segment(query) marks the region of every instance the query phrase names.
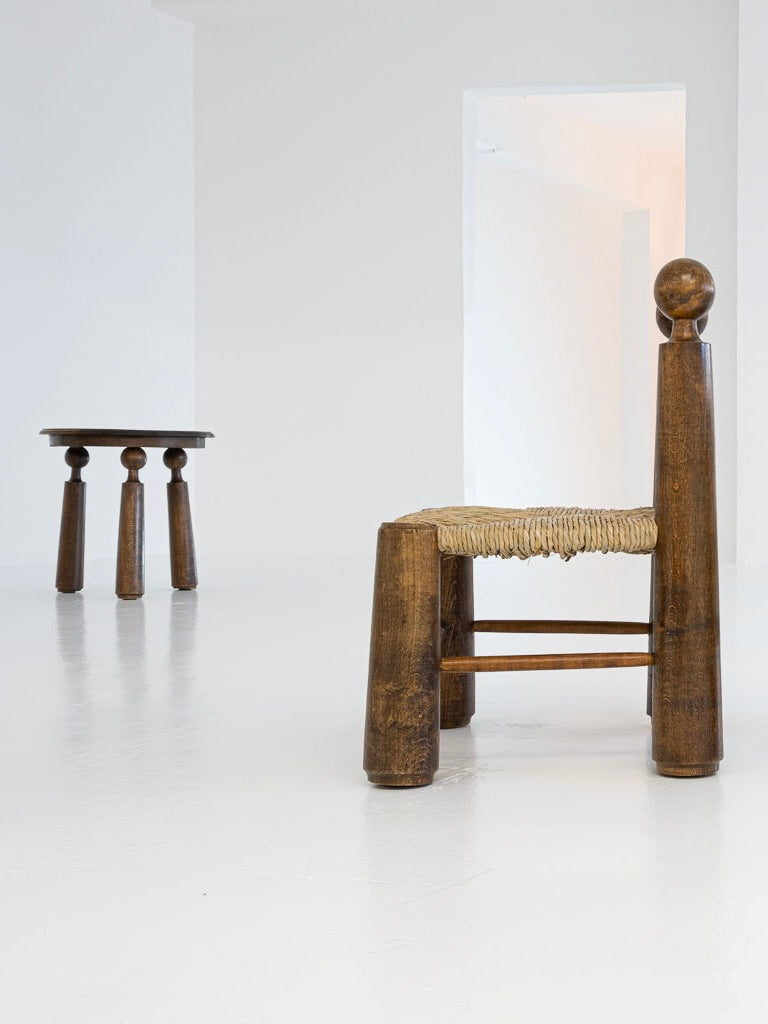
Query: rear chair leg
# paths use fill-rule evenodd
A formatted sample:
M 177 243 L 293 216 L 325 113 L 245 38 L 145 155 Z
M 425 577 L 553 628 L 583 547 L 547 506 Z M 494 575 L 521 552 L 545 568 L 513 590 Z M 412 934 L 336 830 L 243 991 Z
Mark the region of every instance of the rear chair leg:
M 453 555 L 442 555 L 441 563 L 441 656 L 474 656 L 473 561 L 472 557 Z M 440 727 L 444 729 L 463 727 L 469 724 L 475 711 L 475 673 L 440 673 Z
M 418 786 L 430 784 L 438 765 L 440 700 L 439 683 L 440 558 L 435 527 L 385 523 L 379 529 L 375 577 L 366 722 L 364 767 L 371 783 L 388 786 Z
M 654 603 L 655 573 L 655 555 L 651 554 L 651 573 L 650 573 L 651 585 L 649 619 L 651 626 L 651 630 L 649 638 L 649 653 L 654 655 L 654 647 L 653 624 L 655 620 Z M 652 718 L 653 706 L 653 665 L 649 665 L 647 677 L 646 708 L 646 714 Z
M 722 755 L 722 739 L 716 561 L 714 557 L 708 571 L 704 572 L 701 565 L 694 565 L 690 579 L 675 575 L 674 568 L 668 573 L 665 565 L 657 565 L 654 635 L 654 654 L 652 706 L 652 755 L 659 773 L 666 776 L 695 777 L 712 775 L 717 772 Z
M 714 298 L 714 285 L 707 269 L 693 261 L 676 261 L 662 269 L 656 280 L 655 296 L 662 313 L 671 321 L 670 340 L 660 346 L 654 503 L 659 532 L 654 559 L 653 626 L 652 756 L 661 775 L 682 777 L 714 775 L 723 756 L 720 678 L 719 615 L 712 372 L 710 346 L 699 338 L 699 326 Z

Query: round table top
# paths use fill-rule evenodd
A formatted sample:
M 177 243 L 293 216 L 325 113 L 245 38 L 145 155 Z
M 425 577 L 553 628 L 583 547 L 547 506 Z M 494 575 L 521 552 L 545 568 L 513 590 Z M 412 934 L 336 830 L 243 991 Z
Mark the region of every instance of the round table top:
M 39 432 L 49 437 L 50 446 L 87 447 L 102 446 L 119 447 L 204 448 L 206 439 L 214 437 L 213 433 L 206 431 L 184 430 L 131 430 L 104 428 L 45 428 Z

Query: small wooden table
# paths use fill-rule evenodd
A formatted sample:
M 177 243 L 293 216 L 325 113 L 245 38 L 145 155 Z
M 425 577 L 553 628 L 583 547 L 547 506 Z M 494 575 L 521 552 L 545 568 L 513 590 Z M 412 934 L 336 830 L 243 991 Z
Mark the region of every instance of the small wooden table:
M 144 448 L 166 448 L 162 459 L 172 475 L 167 487 L 172 587 L 182 590 L 194 589 L 198 584 L 187 482 L 182 479 L 181 472 L 187 461 L 186 448 L 204 448 L 206 439 L 214 436 L 211 432 L 183 431 L 46 428 L 40 433 L 48 436 L 50 446 L 66 446 L 65 461 L 71 469 L 71 476 L 64 486 L 56 581 L 57 591 L 64 593 L 75 593 L 83 588 L 86 483 L 81 479 L 81 471 L 89 462 L 88 447 L 122 447 L 121 463 L 128 471 L 128 478 L 122 485 L 117 556 L 116 595 L 127 600 L 140 598 L 144 592 L 144 515 L 143 484 L 137 476 L 148 460 Z

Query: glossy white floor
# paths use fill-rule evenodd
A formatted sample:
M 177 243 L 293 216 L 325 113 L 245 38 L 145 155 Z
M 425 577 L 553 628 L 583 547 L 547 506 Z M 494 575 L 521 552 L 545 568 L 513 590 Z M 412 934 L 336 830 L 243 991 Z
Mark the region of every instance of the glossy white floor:
M 722 573 L 727 758 L 717 778 L 668 781 L 651 772 L 643 670 L 486 676 L 479 680 L 479 710 L 471 728 L 442 734 L 442 768 L 432 788 L 397 792 L 368 787 L 360 767 L 371 582 L 371 562 L 320 559 L 203 561 L 198 594 L 171 593 L 164 564 L 149 563 L 144 601 L 119 603 L 111 593 L 112 566 L 90 563 L 82 595 L 56 596 L 49 566 L 0 573 L 3 714 L 0 718 L 0 1018 L 15 1024 L 231 1024 L 312 1020 L 386 1022 L 764 1022 L 764 951 L 768 904 L 764 849 L 768 838 L 768 684 L 764 646 L 768 575 Z M 647 606 L 647 560 L 623 558 L 477 565 L 479 614 L 642 616 Z M 600 637 L 580 646 L 600 650 Z

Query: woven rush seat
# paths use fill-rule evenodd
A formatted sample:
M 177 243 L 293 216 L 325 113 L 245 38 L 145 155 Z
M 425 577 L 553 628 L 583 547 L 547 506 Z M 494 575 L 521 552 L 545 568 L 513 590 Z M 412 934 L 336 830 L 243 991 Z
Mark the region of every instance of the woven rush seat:
M 644 499 L 652 506 L 628 509 L 455 507 L 429 508 L 380 524 L 377 537 L 366 715 L 364 768 L 372 785 L 407 788 L 430 785 L 439 766 L 440 731 L 469 727 L 475 712 L 476 674 L 645 668 L 646 710 L 651 719 L 651 754 L 660 775 L 681 778 L 714 776 L 722 758 L 722 726 L 713 388 L 710 345 L 701 338 L 716 291 L 710 272 L 700 262 L 682 257 L 663 266 L 655 281 L 656 321 L 664 340 L 659 343 L 653 497 Z M 557 554 L 565 561 L 582 552 L 650 554 L 650 611 L 639 620 L 476 617 L 474 603 L 475 556 L 529 559 Z M 481 635 L 645 636 L 648 650 L 588 650 L 536 653 L 475 653 L 476 639 Z M 534 434 L 536 424 L 520 421 L 518 435 Z M 433 382 L 425 375 L 422 388 L 430 395 Z
M 467 506 L 427 509 L 398 518 L 396 523 L 436 526 L 438 548 L 443 554 L 527 559 L 538 554 L 544 557 L 555 554 L 566 560 L 581 552 L 648 554 L 656 547 L 658 531 L 653 508 L 637 508 L 628 510 L 549 507 L 518 509 Z

